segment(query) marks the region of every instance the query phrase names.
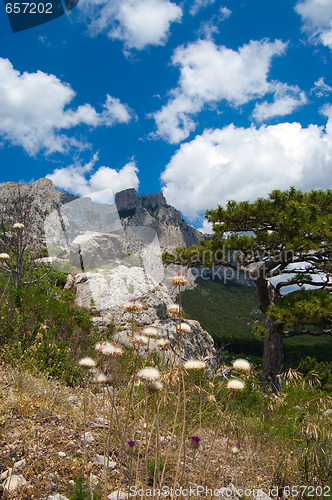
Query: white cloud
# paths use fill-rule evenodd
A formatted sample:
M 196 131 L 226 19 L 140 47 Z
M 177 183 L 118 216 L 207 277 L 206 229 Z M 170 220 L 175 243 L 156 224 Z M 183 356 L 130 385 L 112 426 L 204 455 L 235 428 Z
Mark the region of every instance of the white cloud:
M 202 227 L 198 228 L 197 229 L 203 233 L 208 234 L 212 234 L 213 232 L 213 224 L 208 221 L 205 218 L 203 221 Z
M 198 12 L 200 10 L 207 7 L 208 6 L 214 4 L 215 0 L 195 0 L 191 6 L 190 10 L 190 14 L 192 15 L 196 15 Z
M 312 90 L 311 88 L 311 92 L 315 92 L 318 97 L 322 97 L 332 92 L 332 87 L 324 82 L 324 77 L 320 77 L 314 84 L 314 86 Z
M 300 123 L 281 123 L 277 125 L 246 128 L 238 128 L 233 125 L 221 129 L 207 130 L 190 142 L 182 144 L 169 163 L 162 175 L 163 192 L 168 202 L 181 210 L 184 215 L 193 220 L 208 208 L 216 208 L 218 204 L 224 205 L 229 199 L 240 200 L 254 200 L 261 196 L 265 196 L 274 189 L 287 189 L 292 185 L 305 190 L 317 188 L 332 188 L 332 107 L 328 107 L 324 109 L 328 120 L 325 130 L 315 124 L 303 129 Z
M 167 40 L 171 23 L 181 21 L 182 13 L 182 9 L 174 3 L 167 0 L 82 0 L 79 4 L 82 11 L 89 20 L 88 30 L 93 36 L 105 31 L 111 39 L 118 39 L 124 42 L 126 49 L 133 49 L 141 50 L 150 45 L 164 45 Z
M 177 48 L 172 59 L 172 64 L 180 67 L 179 86 L 171 92 L 172 96 L 167 104 L 160 110 L 153 114 L 157 127 L 157 134 L 172 143 L 177 143 L 187 138 L 196 125 L 191 116 L 196 114 L 208 103 L 226 100 L 228 104 L 236 107 L 262 96 L 271 91 L 271 84 L 267 81 L 267 77 L 273 56 L 284 54 L 287 45 L 279 40 L 272 42 L 267 40 L 259 41 L 251 41 L 236 51 L 220 46 L 215 45 L 212 40 L 201 40 L 194 43 Z
M 73 164 L 68 167 L 54 170 L 52 174 L 48 174 L 46 177 L 52 180 L 57 188 L 66 190 L 75 195 L 80 196 L 89 196 L 94 202 L 113 203 L 115 193 L 131 187 L 138 189 L 139 182 L 137 174 L 138 170 L 134 161 L 128 163 L 118 171 L 114 169 L 104 166 L 99 167 L 94 173 L 90 173 L 98 159 L 98 154 L 95 154 L 90 162 L 84 165 L 78 164 Z
M 90 104 L 85 104 L 75 109 L 67 108 L 76 95 L 70 85 L 59 80 L 56 76 L 39 71 L 32 73 L 25 72 L 21 75 L 19 71 L 15 70 L 9 60 L 0 58 L 0 135 L 6 140 L 13 144 L 22 146 L 29 155 L 36 155 L 41 149 L 49 154 L 55 152 L 65 152 L 70 146 L 83 147 L 75 138 L 70 138 L 59 131 L 65 129 L 70 129 L 82 124 L 94 127 L 102 125 L 110 126 L 116 123 L 126 123 L 131 119 L 130 110 L 117 99 L 108 95 L 102 112 L 98 113 Z
M 276 116 L 284 116 L 290 114 L 299 107 L 307 103 L 307 99 L 305 93 L 297 86 L 292 86 L 278 82 L 275 82 L 274 97 L 273 103 L 265 101 L 262 103 L 256 103 L 253 114 L 256 121 L 260 122 Z
M 324 45 L 332 49 L 332 0 L 304 0 L 298 2 L 295 7 L 296 12 L 301 16 L 305 31 L 310 35 L 313 40 L 317 40 Z
M 219 11 L 220 13 L 221 20 L 224 20 L 228 18 L 232 13 L 232 11 L 226 7 L 224 6 L 225 7 L 221 7 Z

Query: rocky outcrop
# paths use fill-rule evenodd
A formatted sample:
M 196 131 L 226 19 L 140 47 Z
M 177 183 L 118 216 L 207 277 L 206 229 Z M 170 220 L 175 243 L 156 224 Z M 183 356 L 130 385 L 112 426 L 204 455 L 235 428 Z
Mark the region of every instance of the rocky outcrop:
M 24 222 L 26 229 L 26 235 L 28 235 L 29 243 L 34 242 L 42 246 L 46 246 L 44 227 L 44 222 L 47 216 L 54 211 L 58 211 L 59 207 L 74 200 L 77 197 L 55 189 L 53 182 L 50 179 L 42 178 L 31 184 L 11 182 L 0 183 L 0 206 L 6 207 L 7 216 L 14 222 L 20 221 Z
M 91 311 L 94 316 L 94 323 L 100 330 L 106 330 L 110 324 L 116 325 L 117 329 L 115 340 L 125 344 L 129 343 L 129 335 L 131 331 L 132 314 L 123 309 L 124 304 L 133 298 L 137 298 L 142 303 L 143 309 L 135 314 L 135 325 L 141 329 L 147 326 L 153 326 L 157 328 L 161 335 L 170 340 L 169 356 L 173 355 L 177 340 L 174 319 L 167 314 L 167 305 L 173 302 L 166 286 L 158 282 L 141 267 L 128 267 L 121 265 L 108 271 L 102 271 L 95 273 L 80 273 L 68 279 L 67 287 L 74 287 L 77 304 Z M 201 328 L 200 324 L 196 321 L 185 320 L 191 328 L 191 333 L 182 335 L 182 356 L 185 360 L 193 358 L 206 358 L 211 369 L 215 368 L 216 360 L 216 354 L 212 337 Z M 156 347 L 154 341 L 151 341 L 151 350 Z
M 59 240 L 69 238 L 70 242 L 86 231 L 109 233 L 122 228 L 128 233 L 135 228 L 149 228 L 152 234 L 156 234 L 162 249 L 186 246 L 198 243 L 205 236 L 189 225 L 182 217 L 180 212 L 167 203 L 162 193 L 158 193 L 147 195 L 143 194 L 139 197 L 135 189 L 127 189 L 115 194 L 115 204 L 104 204 L 92 202 L 90 198 L 79 198 L 55 189 L 53 182 L 49 179 L 43 178 L 31 184 L 10 182 L 0 183 L 0 206 L 12 207 L 13 219 L 19 219 L 25 223 L 30 240 L 38 241 L 39 245 L 46 246 L 44 222 L 53 211 L 53 220 L 58 219 L 60 227 L 67 230 L 66 221 L 71 220 L 72 222 L 68 235 L 61 234 Z
M 182 246 L 189 246 L 193 244 L 197 244 L 204 236 L 201 232 L 188 225 L 186 221 L 182 218 L 181 212 L 177 210 L 166 202 L 166 200 L 162 193 L 158 193 L 147 195 L 143 194 L 139 197 L 134 189 L 127 189 L 115 195 L 115 202 L 123 225 L 125 229 L 132 226 L 144 226 L 149 227 L 155 230 L 162 248 L 167 248 L 169 249 Z

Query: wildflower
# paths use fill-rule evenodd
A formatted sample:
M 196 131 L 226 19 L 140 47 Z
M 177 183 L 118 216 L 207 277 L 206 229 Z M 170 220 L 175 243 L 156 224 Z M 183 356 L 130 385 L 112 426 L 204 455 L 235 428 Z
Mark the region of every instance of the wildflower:
M 243 390 L 245 386 L 244 382 L 241 381 L 237 379 L 233 379 L 229 381 L 227 387 L 229 390 L 238 391 Z
M 16 222 L 13 226 L 13 228 L 19 230 L 23 230 L 25 226 L 24 225 L 24 224 L 20 222 Z
M 165 337 L 163 337 L 157 341 L 157 347 L 160 347 L 158 348 L 163 349 L 170 345 L 170 340 Z
M 233 369 L 237 370 L 238 371 L 249 372 L 250 370 L 250 364 L 247 360 L 243 359 L 238 359 L 233 362 Z
M 169 314 L 179 314 L 181 310 L 180 311 L 180 306 L 177 304 L 170 304 L 167 306 L 167 310 Z
M 134 443 L 136 442 L 132 440 L 128 440 L 127 443 L 128 447 L 132 449 L 133 448 L 134 448 L 136 443 Z
M 109 343 L 107 342 L 103 347 L 101 350 L 102 354 L 110 356 L 120 356 L 123 354 L 123 350 L 121 345 L 114 343 Z
M 155 338 L 159 337 L 159 333 L 157 329 L 153 327 L 147 327 L 143 329 L 143 334 L 148 337 L 151 338 Z
M 92 358 L 88 357 L 84 358 L 83 358 L 79 361 L 79 365 L 86 367 L 95 367 L 95 362 Z
M 163 389 L 163 383 L 158 380 L 154 381 L 151 381 L 147 386 L 148 390 L 151 392 L 157 392 Z
M 134 344 L 138 344 L 144 346 L 148 345 L 149 341 L 149 338 L 141 333 L 142 332 L 139 332 L 132 337 L 131 342 Z
M 234 454 L 238 454 L 240 451 L 240 444 L 238 444 L 234 446 L 231 449 L 232 453 Z
M 197 449 L 201 440 L 201 438 L 197 436 L 192 436 L 189 441 L 189 444 L 192 449 Z
M 6 253 L 0 253 L 0 259 L 1 261 L 5 261 L 10 260 L 10 256 Z
M 138 373 L 138 377 L 143 380 L 150 382 L 156 381 L 160 379 L 160 373 L 158 369 L 154 367 L 144 367 L 146 368 L 142 368 Z
M 205 370 L 206 368 L 206 364 L 204 361 L 198 360 L 189 360 L 184 363 L 184 368 L 187 370 Z
M 191 331 L 191 330 L 190 326 L 186 323 L 181 323 L 179 328 L 182 333 L 190 333 Z
M 137 312 L 141 310 L 142 310 L 143 306 L 141 302 L 137 301 L 139 300 L 135 298 L 133 299 L 132 299 L 128 302 L 124 304 L 123 308 L 128 312 Z
M 179 274 L 171 278 L 173 285 L 177 286 L 184 285 L 188 282 L 187 281 L 183 276 L 183 275 L 179 273 Z
M 103 348 L 109 343 L 106 341 L 102 341 L 98 342 L 95 346 L 95 349 L 98 351 L 102 352 Z
M 104 384 L 109 383 L 111 382 L 111 378 L 107 375 L 103 373 L 99 372 L 101 373 L 96 373 L 92 381 L 94 383 Z

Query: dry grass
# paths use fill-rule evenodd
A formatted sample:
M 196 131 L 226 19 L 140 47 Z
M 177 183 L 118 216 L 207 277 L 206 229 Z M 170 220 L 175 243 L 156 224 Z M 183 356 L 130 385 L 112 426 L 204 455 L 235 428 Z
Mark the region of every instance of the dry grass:
M 80 388 L 74 390 L 41 376 L 36 377 L 1 364 L 0 375 L 0 438 L 2 445 L 0 451 L 1 473 L 23 458 L 27 464 L 22 472 L 28 483 L 14 498 L 44 500 L 51 493 L 67 493 L 69 483 L 85 472 L 85 459 L 83 435 L 83 411 L 84 391 Z M 266 490 L 272 487 L 304 483 L 298 466 L 303 450 L 297 453 L 285 446 L 269 432 L 257 434 L 257 427 L 249 420 L 243 419 L 230 404 L 217 402 L 215 396 L 218 392 L 213 382 L 209 382 L 204 390 L 206 398 L 203 408 L 203 425 L 200 427 L 199 409 L 195 408 L 198 386 L 192 386 L 188 392 L 187 411 L 189 416 L 185 432 L 187 442 L 185 460 L 181 457 L 178 482 L 186 487 L 190 485 L 204 485 L 213 490 L 235 483 L 240 488 L 262 488 Z M 87 430 L 92 432 L 95 441 L 87 444 L 88 467 L 94 484 L 104 485 L 103 467 L 94 463 L 94 454 L 104 455 L 105 438 L 109 440 L 110 459 L 117 463 L 116 468 L 110 471 L 108 477 L 108 493 L 117 489 L 128 490 L 133 485 L 152 488 L 153 480 L 146 471 L 147 460 L 153 459 L 156 453 L 155 438 L 156 423 L 150 402 L 148 406 L 149 428 L 144 428 L 144 415 L 145 409 L 142 388 L 135 388 L 131 409 L 131 417 L 128 422 L 125 399 L 129 389 L 125 386 L 116 388 L 116 413 L 112 410 L 111 399 L 105 398 L 98 386 L 93 386 L 94 393 L 89 389 L 86 394 L 86 414 Z M 180 419 L 173 433 L 172 427 L 176 397 L 176 391 L 170 385 L 160 398 L 161 457 L 165 456 L 168 448 L 169 454 L 163 485 L 171 485 L 177 468 L 182 423 Z M 105 410 L 107 419 L 112 419 L 111 429 L 93 427 L 103 415 Z M 276 412 L 284 403 L 284 396 L 269 400 L 270 412 Z M 201 441 L 197 450 L 189 449 L 188 438 L 192 435 L 199 435 Z M 127 453 L 125 443 L 132 438 L 137 444 L 133 453 Z M 311 435 L 320 432 L 316 425 L 309 424 Z M 240 443 L 240 452 L 234 455 L 230 448 Z M 124 422 L 127 422 L 127 435 L 123 437 Z M 77 396 L 77 402 L 66 401 L 71 396 Z M 58 452 L 64 452 L 66 456 L 60 457 Z

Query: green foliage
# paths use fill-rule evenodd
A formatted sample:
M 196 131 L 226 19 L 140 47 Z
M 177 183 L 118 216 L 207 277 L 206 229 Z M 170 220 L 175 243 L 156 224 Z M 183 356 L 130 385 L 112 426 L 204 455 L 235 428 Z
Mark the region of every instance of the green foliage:
M 322 324 L 331 322 L 332 314 L 332 294 L 325 290 L 300 290 L 289 294 L 275 304 L 269 307 L 268 315 L 273 320 L 291 327 L 301 324 L 321 325 Z
M 322 389 L 328 392 L 332 392 L 332 362 L 319 362 L 313 357 L 308 356 L 301 362 L 298 369 L 308 381 L 317 380 L 319 381 Z
M 231 232 L 234 238 L 229 240 L 230 248 L 255 249 L 274 251 L 283 248 L 296 252 L 307 252 L 324 248 L 329 254 L 331 253 L 332 225 L 332 190 L 304 192 L 291 188 L 287 191 L 274 190 L 266 199 L 259 198 L 254 203 L 229 201 L 225 209 L 219 206 L 216 210 L 207 211 L 207 219 L 214 224 L 215 235 L 212 239 L 223 239 L 227 243 L 226 233 Z M 254 236 L 243 235 L 238 232 L 254 231 Z
M 188 317 L 199 321 L 202 325 L 212 336 L 219 345 L 225 345 L 231 342 L 236 342 L 255 343 L 255 339 L 251 334 L 251 329 L 256 320 L 263 318 L 259 310 L 259 305 L 256 297 L 255 288 L 240 285 L 233 281 L 229 280 L 224 284 L 221 280 L 217 278 L 213 280 L 204 280 L 199 277 L 196 281 L 197 285 L 194 289 L 182 292 L 182 304 L 184 311 Z
M 31 285 L 28 289 L 24 287 L 16 287 L 11 283 L 7 283 L 4 277 L 0 275 L 0 284 L 3 288 L 2 300 L 0 304 L 0 357 L 7 362 L 15 364 L 19 361 L 24 367 L 34 370 L 40 370 L 51 376 L 59 378 L 72 385 L 78 384 L 82 377 L 82 370 L 77 364 L 77 360 L 91 350 L 98 337 L 94 329 L 88 312 L 73 305 L 74 297 L 72 291 L 64 291 L 61 287 L 65 281 L 65 275 L 51 271 L 45 278 Z
M 150 459 L 147 466 L 148 468 L 148 470 L 152 478 L 154 477 L 154 473 L 156 469 L 156 462 L 155 458 L 151 458 L 153 459 Z M 161 460 L 159 463 L 159 471 L 162 472 L 164 464 L 163 464 Z
M 88 485 L 86 483 L 83 479 L 82 477 L 77 477 L 74 485 L 69 493 L 69 500 L 91 500 L 91 497 Z M 101 497 L 97 491 L 93 492 L 93 500 L 99 500 Z

